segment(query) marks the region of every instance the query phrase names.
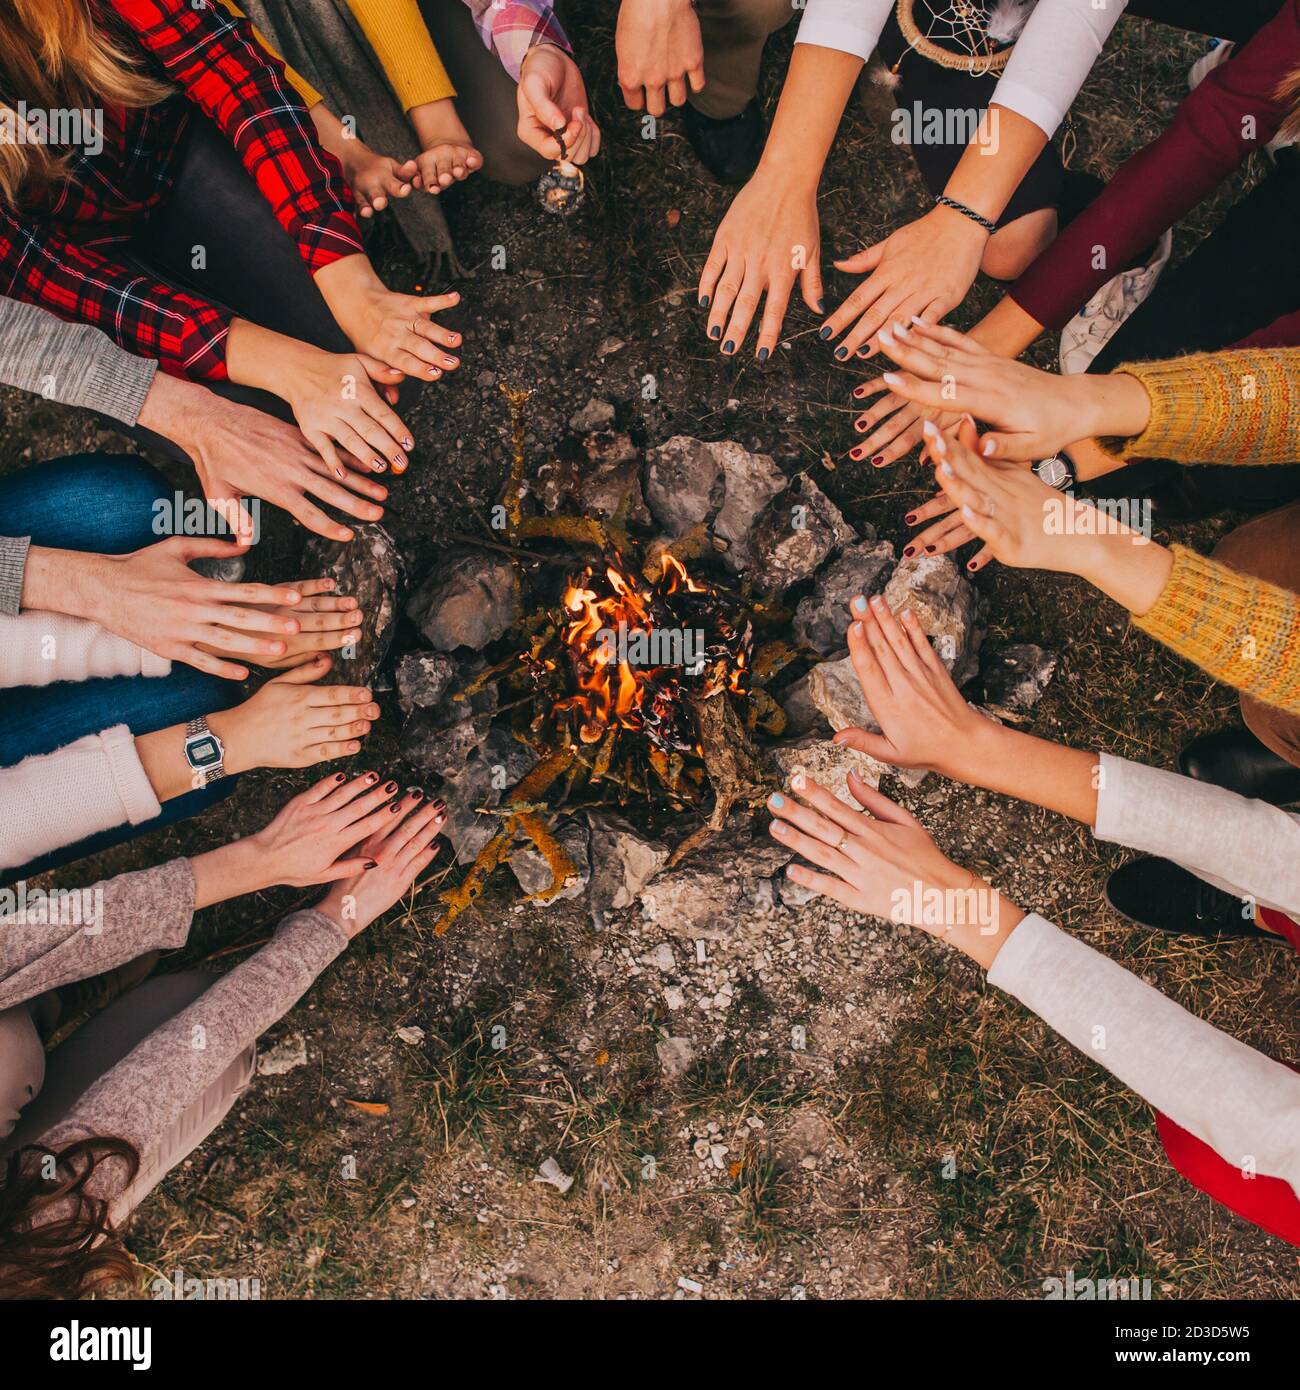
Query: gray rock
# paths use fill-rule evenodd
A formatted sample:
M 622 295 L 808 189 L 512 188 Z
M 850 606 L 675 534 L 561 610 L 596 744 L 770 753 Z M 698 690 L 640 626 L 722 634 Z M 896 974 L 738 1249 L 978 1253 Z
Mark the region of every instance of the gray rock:
M 579 433 L 586 433 L 607 428 L 613 424 L 616 413 L 614 404 L 592 397 L 583 408 L 570 417 L 569 424 L 570 428 Z
M 725 476 L 712 446 L 688 436 L 678 435 L 648 452 L 644 498 L 655 518 L 672 537 L 680 536 L 696 525 L 710 520 L 722 506 L 725 494 Z
M 734 441 L 721 441 L 710 446 L 724 474 L 724 498 L 722 506 L 712 524 L 713 533 L 728 543 L 724 563 L 735 573 L 750 567 L 753 561 L 750 539 L 754 525 L 768 503 L 787 487 L 786 475 L 769 455 L 750 453 Z
M 397 621 L 399 592 L 404 569 L 393 541 L 381 525 L 352 522 L 355 539 L 345 544 L 314 537 L 305 546 L 303 572 L 310 577 L 330 577 L 336 581 L 336 594 L 354 596 L 359 603 L 361 637 L 352 649 L 346 648 L 334 654 L 334 677 L 341 682 L 389 689 L 378 677 L 390 648 Z
M 855 810 L 860 808 L 848 788 L 848 774 L 854 772 L 873 788 L 878 787 L 881 772 L 886 770 L 882 764 L 862 752 L 827 740 L 807 739 L 794 743 L 780 744 L 770 751 L 788 780 L 798 773 L 802 773 L 829 791 Z
M 791 853 L 745 816 L 730 820 L 726 827 L 672 869 L 659 873 L 641 895 L 643 914 L 658 925 L 686 938 L 724 939 L 734 934 L 740 921 L 771 897 L 771 877 L 791 859 Z
M 976 591 L 949 557 L 922 555 L 900 561 L 884 590 L 884 597 L 891 610 L 897 614 L 910 607 L 958 686 L 965 684 L 976 673 L 978 650 L 984 634 Z
M 630 906 L 667 860 L 671 849 L 660 841 L 643 838 L 624 818 L 601 812 L 589 812 L 591 873 L 590 904 L 593 913 Z
M 813 594 L 806 596 L 797 605 L 793 628 L 796 639 L 827 656 L 844 649 L 847 629 L 851 619 L 848 604 L 858 593 L 868 597 L 883 589 L 895 561 L 894 547 L 890 542 L 868 540 L 847 548 L 818 574 Z
M 828 722 L 812 698 L 811 687 L 811 671 L 791 685 L 784 694 L 781 701 L 787 720 L 786 735 L 792 738 L 799 738 L 809 734 L 831 732 Z
M 627 521 L 648 526 L 651 517 L 642 492 L 639 454 L 627 434 L 604 431 L 588 436 L 583 442 L 590 466 L 583 470 L 579 486 L 581 514 L 608 520 L 613 518 L 625 506 Z
M 764 590 L 779 593 L 811 577 L 829 557 L 857 540 L 857 534 L 830 499 L 823 493 L 806 473 L 801 473 L 789 487 L 770 501 L 755 523 L 750 537 L 755 583 Z
M 535 764 L 536 757 L 505 730 L 493 729 L 481 745 L 467 757 L 457 775 L 446 780 L 441 791 L 449 809 L 445 833 L 456 852 L 457 863 L 470 864 L 501 826 L 500 818 L 479 813 L 479 807 L 495 808 L 503 798 Z
M 411 652 L 401 658 L 395 673 L 399 704 L 404 716 L 409 716 L 413 710 L 434 708 L 439 704 L 456 674 L 456 667 L 452 659 L 443 653 Z
M 1052 678 L 1058 663 L 1058 655 L 1033 644 L 1009 644 L 986 661 L 983 677 L 986 705 L 992 710 L 1012 720 L 1022 719 L 1032 712 Z
M 590 877 L 589 832 L 586 824 L 571 817 L 552 830 L 553 836 L 569 856 L 577 872 L 567 885 L 547 903 L 571 899 L 580 896 L 586 889 Z M 550 888 L 554 880 L 550 866 L 542 854 L 529 841 L 508 856 L 508 861 L 522 889 L 530 895 L 540 893 Z
M 656 1043 L 656 1050 L 665 1079 L 674 1080 L 688 1071 L 695 1061 L 695 1052 L 692 1044 L 688 1038 L 669 1036 Z
M 459 551 L 445 558 L 428 574 L 409 599 L 406 610 L 432 647 L 447 652 L 463 647 L 478 651 L 504 634 L 520 617 L 520 598 L 518 581 L 514 566 L 505 557 L 478 551 Z
M 259 1049 L 257 1057 L 257 1074 L 265 1076 L 279 1076 L 306 1065 L 309 1059 L 306 1042 L 301 1034 L 295 1033 L 287 1036 L 269 1048 Z
M 808 677 L 808 696 L 835 733 L 846 727 L 858 727 L 879 733 L 879 726 L 866 701 L 850 658 L 846 655 L 836 660 L 823 662 L 814 667 Z

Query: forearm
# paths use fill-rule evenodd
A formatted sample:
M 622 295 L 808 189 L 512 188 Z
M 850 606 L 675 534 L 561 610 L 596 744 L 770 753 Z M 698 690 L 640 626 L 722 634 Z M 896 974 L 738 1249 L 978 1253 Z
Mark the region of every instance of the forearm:
M 227 346 L 227 365 L 232 382 L 267 391 L 287 401 L 292 401 L 292 386 L 309 364 L 313 365 L 325 354 L 313 346 L 242 319 L 237 319 L 232 323 Z
M 470 144 L 471 140 L 450 97 L 420 104 L 409 111 L 408 116 L 421 148 L 426 150 L 435 145 L 446 142 Z
M 195 883 L 195 909 L 267 889 L 278 881 L 254 835 L 236 840 L 217 849 L 193 856 L 190 861 Z
M 21 608 L 95 620 L 103 593 L 103 558 L 95 553 L 31 546 L 28 552 L 22 585 Z
M 947 183 L 944 193 L 994 222 L 1000 218 L 1017 188 L 1047 142 L 1047 136 L 1037 125 L 1016 112 L 997 105 L 990 105 L 983 114 L 976 136 L 967 147 Z
M 795 47 L 772 127 L 756 175 L 768 175 L 789 184 L 817 185 L 846 106 L 863 63 L 855 54 L 801 43 Z
M 1054 811 L 1092 827 L 1097 820 L 1097 755 L 1044 740 L 980 717 L 978 729 L 973 727 L 938 769 L 950 778 Z
M 1024 310 L 1009 295 L 1005 295 L 971 330 L 970 336 L 990 351 L 1011 359 L 1017 358 L 1045 332 L 1045 327 Z
M 1114 523 L 1108 533 L 1095 535 L 1079 534 L 1060 537 L 1069 559 L 1061 568 L 1078 575 L 1138 617 L 1145 615 L 1154 607 L 1169 579 L 1173 562 L 1171 551 L 1127 527 Z

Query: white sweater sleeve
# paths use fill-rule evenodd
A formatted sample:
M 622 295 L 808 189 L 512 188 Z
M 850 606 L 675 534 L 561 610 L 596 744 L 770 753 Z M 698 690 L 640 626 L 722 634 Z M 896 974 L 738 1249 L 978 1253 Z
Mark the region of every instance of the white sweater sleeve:
M 171 662 L 109 632 L 93 622 L 38 610 L 25 610 L 16 616 L 0 616 L 0 687 L 43 686 L 60 681 L 81 681 L 102 677 L 133 676 L 162 677 L 170 673 Z
M 1300 1196 L 1300 1075 L 1195 1017 L 1119 965 L 1032 913 L 1019 924 L 997 954 L 988 978 L 1048 1023 L 1056 1032 L 1233 1165 L 1284 1180 Z
M 1128 0 L 1039 0 L 1014 46 L 1014 50 L 990 100 L 1023 116 L 1051 137 L 1068 111 L 1125 8 Z
M 1195 779 L 1102 754 L 1095 837 L 1174 861 L 1197 876 L 1238 897 L 1250 898 L 1300 921 L 1300 816 Z
M 829 48 L 853 54 L 865 62 L 874 49 L 893 6 L 894 0 L 807 0 L 807 5 L 796 36 L 796 42 Z
M 78 740 L 49 754 L 32 756 L 15 765 L 0 770 L 0 869 L 16 868 L 88 836 L 124 823 L 139 824 L 159 815 L 162 809 L 138 756 L 132 734 L 124 724 Z

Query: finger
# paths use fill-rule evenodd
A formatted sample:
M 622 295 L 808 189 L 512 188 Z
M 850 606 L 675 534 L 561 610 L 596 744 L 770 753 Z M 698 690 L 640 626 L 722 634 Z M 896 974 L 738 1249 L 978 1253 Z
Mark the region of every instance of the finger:
M 697 93 L 703 89 L 706 83 L 702 59 L 698 64 L 688 69 L 687 76 L 692 92 Z
M 905 522 L 909 525 L 915 525 L 935 517 L 945 515 L 955 509 L 957 504 L 947 497 L 946 493 L 940 492 L 934 497 L 916 508 L 905 516 Z
M 1045 450 L 1042 439 L 1030 433 L 986 433 L 979 441 L 979 452 L 982 457 L 1014 462 L 1036 461 Z
M 760 362 L 765 362 L 776 348 L 786 313 L 794 281 L 782 278 L 770 280 L 767 286 L 763 314 L 756 346 L 757 357 Z
M 733 254 L 729 254 L 725 269 L 717 284 L 709 314 L 707 332 L 710 340 L 721 341 L 724 328 L 731 312 L 733 304 L 741 288 L 745 274 L 745 263 Z
M 646 86 L 646 108 L 649 113 L 657 117 L 665 114 L 666 108 L 664 87 L 660 86 Z
M 905 695 L 908 687 L 905 671 L 893 647 L 886 637 L 880 625 L 870 615 L 862 621 L 863 632 L 868 645 L 883 673 L 892 694 L 896 696 Z M 873 614 L 878 605 L 874 600 L 871 606 Z
M 927 669 L 933 679 L 948 684 L 955 690 L 950 675 L 913 611 L 909 610 L 903 614 L 903 627 L 921 666 Z
M 794 882 L 820 896 L 831 898 L 856 911 L 853 888 L 842 879 L 835 876 L 821 873 L 798 864 L 792 864 L 786 867 L 786 875 Z
M 354 531 L 333 520 L 302 493 L 297 493 L 280 500 L 280 505 L 306 529 L 317 535 L 342 543 L 350 542 L 354 537 Z M 365 513 L 351 508 L 353 515 L 366 515 L 371 509 L 367 507 Z M 324 479 L 318 486 L 324 487 Z M 380 508 L 378 516 L 383 516 Z
M 175 658 L 199 670 L 222 679 L 242 682 L 249 678 L 250 672 L 247 666 L 227 661 L 215 655 L 204 652 L 191 644 L 186 644 L 175 654 Z
M 931 381 L 911 374 L 888 371 L 882 374 L 881 380 L 896 396 L 924 407 L 936 409 L 952 409 L 953 403 L 951 383 L 944 381 Z
M 865 248 L 861 251 L 847 258 L 833 262 L 836 269 L 853 274 L 863 274 L 872 271 L 878 266 L 884 251 L 885 241 L 881 241 Z
M 874 712 L 878 709 L 882 711 L 893 697 L 893 690 L 889 678 L 868 638 L 867 615 L 858 614 L 856 607 L 850 609 L 855 613 L 854 621 L 850 623 L 846 636 L 851 662 L 869 709 Z
M 885 639 L 903 671 L 915 679 L 921 675 L 921 669 L 910 640 L 903 627 L 883 599 L 878 596 L 869 604 L 870 616 Z
M 414 440 L 410 431 L 401 419 L 378 395 L 374 394 L 360 402 L 365 413 L 383 429 L 393 442 L 394 446 L 408 451 L 414 448 Z
M 814 314 L 825 314 L 825 294 L 821 270 L 819 253 L 812 255 L 808 263 L 800 273 L 801 292 L 806 305 Z
M 920 823 L 912 814 L 875 789 L 870 787 L 858 774 L 850 771 L 847 781 L 849 791 L 869 815 L 883 822 L 920 828 Z
M 859 860 L 863 846 L 856 841 L 870 836 L 873 829 L 868 818 L 813 780 L 804 776 L 802 786 L 797 788 L 799 794 L 824 821 L 829 823 L 836 838 L 833 843 L 839 844 L 848 836 L 850 842 L 842 847 L 847 857 Z
M 747 271 L 740 291 L 736 298 L 723 338 L 721 350 L 725 356 L 734 354 L 743 342 L 766 286 L 762 271 L 756 267 Z
M 344 880 L 358 876 L 368 870 L 372 861 L 360 857 L 338 861 L 315 877 L 312 881 L 318 883 L 326 883 Z
M 361 520 L 377 521 L 383 518 L 384 509 L 352 491 L 322 478 L 311 486 L 310 491 L 322 501 Z M 334 525 L 325 514 L 309 502 L 302 503 L 303 515 L 294 514 L 306 525 L 308 512 L 324 518 L 328 524 Z M 355 533 L 343 526 L 346 535 L 338 539 L 351 539 Z
M 225 558 L 244 554 L 248 547 L 246 542 L 221 540 L 216 538 L 192 537 L 172 537 L 158 544 L 168 547 L 171 552 L 187 563 L 193 559 L 206 557 Z
M 297 686 L 315 684 L 330 667 L 331 663 L 326 656 L 320 655 L 309 662 L 285 672 L 272 679 L 268 684 L 287 685 Z
M 319 761 L 325 754 L 315 751 L 320 748 L 334 747 L 342 743 L 363 739 L 371 730 L 371 720 L 355 720 L 350 723 L 312 726 L 306 735 L 304 752 L 308 762 Z
M 388 813 L 388 806 L 397 790 L 396 783 L 390 781 L 355 796 L 339 808 L 331 810 L 329 824 L 330 832 L 340 837 L 345 834 L 349 837 L 347 843 L 354 843 L 365 839 L 384 822 L 382 817 Z
M 861 728 L 847 727 L 836 732 L 831 742 L 854 749 L 881 762 L 893 763 L 896 751 L 890 741 L 881 734 L 876 734 Z
M 334 594 L 337 586 L 333 578 L 323 576 L 296 581 L 293 586 L 303 599 L 302 611 L 313 610 L 322 600 L 322 596 Z M 314 601 L 309 603 L 309 599 Z
M 923 305 L 923 301 L 914 295 L 908 297 L 905 284 L 891 287 L 890 291 L 879 298 L 844 338 L 841 345 L 850 352 L 857 352 L 861 356 L 870 356 L 879 350 L 879 332 L 887 330 L 887 325 L 900 316 L 906 319 L 910 314 Z
M 213 580 L 201 580 L 204 586 L 202 597 L 209 601 L 241 605 L 270 606 L 295 606 L 301 601 L 301 593 L 294 585 L 271 585 L 251 583 L 230 584 Z
M 237 654 L 241 657 L 261 657 L 271 660 L 284 655 L 288 648 L 284 641 L 277 639 L 255 638 L 246 633 L 231 630 L 214 623 L 195 628 L 192 634 L 193 641 L 215 649 L 219 653 L 224 652 Z
M 336 774 L 329 782 L 325 795 L 320 798 L 320 807 L 323 814 L 332 815 L 342 810 L 351 803 L 369 792 L 379 781 L 379 774 L 373 771 L 367 771 L 348 781 L 343 773 Z
M 367 687 L 331 686 L 321 686 L 311 692 L 308 703 L 315 708 L 344 705 L 351 706 L 370 704 L 373 698 L 371 689 Z
M 263 632 L 294 635 L 301 629 L 297 616 L 280 615 L 273 609 L 253 608 L 219 605 L 197 607 L 193 612 L 194 619 L 206 623 L 240 629 L 247 632 Z
M 951 513 L 916 535 L 905 549 L 904 554 L 908 558 L 915 554 L 943 555 L 955 550 L 973 538 L 962 518 L 959 510 L 954 509 Z
M 346 780 L 346 774 L 341 772 L 324 778 L 298 795 L 289 803 L 316 804 L 338 791 Z M 362 783 L 367 774 L 360 778 L 356 779 L 356 783 Z
M 799 828 L 790 822 L 795 815 L 812 816 L 790 797 L 782 797 L 780 809 L 774 806 L 771 798 L 768 803 L 776 818 L 769 823 L 769 832 L 776 840 L 807 860 L 841 876 L 853 870 L 855 863 L 849 856 L 836 847 L 834 839 L 830 842 Z M 827 825 L 827 834 L 833 834 L 832 828 Z M 835 838 L 845 838 L 841 831 Z
M 436 352 L 434 360 L 446 370 L 455 370 L 460 364 L 459 359 L 444 351 L 449 346 L 453 346 L 460 341 L 458 335 L 439 324 L 425 319 L 416 319 L 413 324 L 413 329 L 416 334 L 432 343 L 437 347 L 444 349 L 440 354 Z
M 687 98 L 687 86 L 683 76 L 673 77 L 669 82 L 667 88 L 669 102 L 676 107 L 683 106 Z
M 725 244 L 716 236 L 702 272 L 698 288 L 698 301 L 701 307 L 708 308 L 715 296 L 717 284 L 727 264 L 728 254 Z
M 456 291 L 449 291 L 442 294 L 413 297 L 412 301 L 415 313 L 422 315 L 436 314 L 456 306 L 460 301 L 460 294 Z

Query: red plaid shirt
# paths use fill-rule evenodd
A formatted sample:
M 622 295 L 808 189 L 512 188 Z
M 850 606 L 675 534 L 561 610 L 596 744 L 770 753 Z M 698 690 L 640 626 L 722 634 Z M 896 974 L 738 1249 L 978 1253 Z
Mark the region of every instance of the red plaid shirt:
M 283 75 L 283 66 L 260 46 L 247 20 L 237 19 L 213 0 L 194 8 L 191 0 L 92 0 L 105 24 L 146 50 L 159 74 L 176 85 L 179 94 L 145 110 L 104 109 L 103 149 L 96 155 L 72 150 L 71 179 L 54 187 L 16 215 L 0 206 L 0 294 L 42 305 L 65 318 L 96 324 L 127 350 L 157 359 L 170 374 L 208 380 L 226 379 L 225 344 L 233 314 L 198 295 L 175 288 L 125 263 L 120 250 L 170 195 L 177 153 L 195 105 L 222 130 L 312 272 L 362 248 L 339 163 L 319 146 L 309 115 Z

